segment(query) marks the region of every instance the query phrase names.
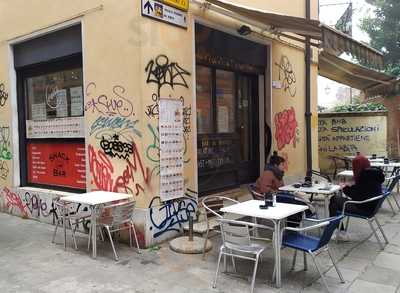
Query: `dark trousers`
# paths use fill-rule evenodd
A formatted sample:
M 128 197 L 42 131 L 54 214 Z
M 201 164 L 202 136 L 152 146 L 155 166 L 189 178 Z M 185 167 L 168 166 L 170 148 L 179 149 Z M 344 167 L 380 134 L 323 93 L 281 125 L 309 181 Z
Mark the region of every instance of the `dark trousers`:
M 332 217 L 337 216 L 337 215 L 342 213 L 343 207 L 345 202 L 350 200 L 339 195 L 334 195 L 330 200 L 329 209 L 329 213 L 330 217 Z M 354 204 L 351 204 L 351 203 L 346 205 L 346 213 L 351 213 L 359 215 L 367 216 L 369 213 L 369 211 L 367 211 Z M 342 224 L 341 229 L 341 230 L 345 230 Z

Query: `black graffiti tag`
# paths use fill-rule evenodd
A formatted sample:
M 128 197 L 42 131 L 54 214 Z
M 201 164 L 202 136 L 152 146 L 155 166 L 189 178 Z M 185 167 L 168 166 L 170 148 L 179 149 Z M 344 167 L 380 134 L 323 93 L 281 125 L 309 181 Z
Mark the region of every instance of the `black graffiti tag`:
M 165 86 L 170 86 L 172 89 L 176 86 L 180 86 L 188 88 L 188 84 L 185 78 L 191 75 L 188 71 L 184 69 L 176 62 L 170 62 L 168 57 L 165 55 L 158 55 L 155 60 L 151 60 L 147 65 L 145 69 L 147 76 L 147 83 L 155 83 L 157 86 L 157 96 L 160 97 L 161 88 Z
M 131 154 L 133 154 L 134 148 L 133 144 L 124 142 L 121 142 L 118 135 L 114 135 L 111 140 L 109 140 L 104 137 L 102 137 L 102 139 L 100 143 L 100 145 L 103 150 L 105 154 L 113 158 L 116 157 L 122 159 L 128 159 Z
M 197 203 L 195 199 L 190 198 L 186 200 L 172 200 L 164 202 L 161 206 L 156 206 L 155 201 L 160 201 L 160 197 L 154 197 L 151 202 L 149 206 L 150 210 L 150 220 L 152 225 L 150 229 L 153 233 L 153 237 L 156 238 L 167 232 L 172 231 L 180 232 L 183 223 L 188 221 L 190 216 L 195 216 L 195 214 Z
M 283 77 L 283 86 L 285 93 L 287 90 L 292 98 L 296 95 L 296 86 L 295 88 L 296 78 L 295 73 L 289 60 L 287 56 L 283 55 L 282 55 L 279 65 L 276 61 L 275 64 L 279 69 L 279 79 L 280 81 Z
M 125 91 L 126 91 L 124 87 L 117 85 L 112 88 L 113 96 L 108 96 L 104 94 L 97 95 L 93 94 L 97 87 L 95 83 L 92 82 L 87 85 L 86 90 L 86 96 L 89 101 L 85 105 L 85 111 L 92 110 L 92 113 L 97 112 L 105 115 L 112 116 L 117 116 L 125 117 L 134 116 L 133 107 L 132 103 L 130 102 L 128 98 L 124 97 Z
M 153 104 L 147 105 L 146 108 L 145 114 L 150 118 L 158 118 L 159 116 L 159 106 L 158 101 L 159 103 L 159 99 L 156 93 L 152 95 Z
M 2 108 L 5 104 L 8 98 L 8 94 L 5 89 L 5 87 L 3 83 L 0 83 L 0 105 Z
M 6 180 L 8 176 L 9 172 L 9 168 L 6 161 L 0 160 L 0 178 L 4 180 Z

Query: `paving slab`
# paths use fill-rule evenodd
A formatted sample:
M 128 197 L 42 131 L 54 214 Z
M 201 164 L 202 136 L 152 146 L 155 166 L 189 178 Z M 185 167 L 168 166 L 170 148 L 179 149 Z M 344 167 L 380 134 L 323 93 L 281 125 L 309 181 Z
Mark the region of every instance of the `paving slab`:
M 400 279 L 400 255 L 396 254 L 389 253 L 385 252 L 381 252 L 377 257 L 374 262 L 374 264 L 381 267 L 386 268 L 397 271 L 399 272 L 399 277 Z
M 360 273 L 359 279 L 362 280 L 381 284 L 396 287 L 400 285 L 400 275 L 399 271 L 392 270 L 387 268 L 380 267 L 375 265 L 369 265 L 366 269 L 361 275 Z
M 350 287 L 348 290 L 349 293 L 359 293 L 374 292 L 395 293 L 396 291 L 396 287 L 392 286 L 384 285 L 372 282 L 361 280 L 356 280 Z
M 98 241 L 98 256 L 95 260 L 91 258 L 86 248 L 88 237 L 84 234 L 78 234 L 78 251 L 72 250 L 72 240 L 68 233 L 68 250 L 64 251 L 62 243 L 62 232 L 57 235 L 56 244 L 50 243 L 54 226 L 20 218 L 0 213 L 0 293 L 34 293 L 63 292 L 85 293 L 100 292 L 132 292 L 136 293 L 161 292 L 209 293 L 224 292 L 236 293 L 248 292 L 250 288 L 250 279 L 253 263 L 245 261 L 237 261 L 239 275 L 220 273 L 217 289 L 213 289 L 211 285 L 215 272 L 219 248 L 221 241 L 219 237 L 212 238 L 213 247 L 203 262 L 201 255 L 188 255 L 176 253 L 170 250 L 167 243 L 161 244 L 158 250 L 143 250 L 142 254 L 137 254 L 135 250 L 124 244 L 116 245 L 121 260 L 115 263 L 109 242 Z M 345 292 L 351 286 L 355 291 L 371 282 L 373 291 L 367 290 L 363 292 L 394 292 L 400 285 L 395 282 L 395 274 L 399 273 L 393 266 L 400 264 L 400 247 L 397 243 L 400 239 L 400 234 L 395 234 L 396 228 L 400 231 L 400 217 L 389 218 L 383 214 L 384 222 L 393 233 L 393 240 L 382 253 L 374 241 L 364 241 L 362 237 L 367 237 L 370 232 L 367 224 L 355 221 L 351 222 L 351 231 L 356 233 L 357 237 L 350 242 L 344 243 L 331 241 L 330 248 L 346 280 L 346 284 L 341 284 L 326 252 L 317 258 L 333 292 Z M 262 261 L 259 266 L 255 288 L 255 293 L 284 292 L 288 293 L 311 292 L 324 292 L 325 290 L 318 273 L 310 258 L 308 258 L 308 270 L 303 272 L 303 257 L 299 253 L 296 270 L 290 271 L 293 254 L 293 249 L 282 249 L 282 289 L 275 288 L 271 280 L 274 262 L 273 250 L 270 246 L 262 257 Z M 383 288 L 389 291 L 379 291 Z

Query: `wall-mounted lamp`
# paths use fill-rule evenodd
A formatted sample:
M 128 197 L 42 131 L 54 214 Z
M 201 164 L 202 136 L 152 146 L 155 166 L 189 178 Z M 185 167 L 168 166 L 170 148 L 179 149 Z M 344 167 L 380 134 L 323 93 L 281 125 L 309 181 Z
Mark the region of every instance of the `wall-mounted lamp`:
M 241 35 L 244 36 L 248 35 L 252 32 L 249 26 L 243 25 L 236 31 Z

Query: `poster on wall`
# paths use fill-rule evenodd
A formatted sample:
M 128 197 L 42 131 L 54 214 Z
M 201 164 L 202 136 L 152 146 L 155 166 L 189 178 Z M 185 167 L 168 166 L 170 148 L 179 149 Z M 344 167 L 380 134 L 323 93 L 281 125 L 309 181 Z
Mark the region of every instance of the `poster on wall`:
M 83 114 L 83 94 L 82 87 L 80 86 L 78 87 L 76 87 L 70 88 L 71 106 L 71 116 L 82 116 Z
M 84 127 L 84 117 L 67 117 L 65 118 L 60 118 L 44 120 L 34 121 L 36 120 L 26 120 L 26 134 L 27 138 L 82 138 L 85 136 Z
M 358 152 L 365 155 L 377 154 L 379 156 L 387 156 L 387 117 L 379 113 L 360 114 L 358 113 L 323 113 L 318 115 L 319 160 L 321 172 L 329 173 L 335 169 L 335 163 L 332 159 L 332 155 L 341 157 L 348 156 L 354 156 Z
M 183 106 L 181 100 L 165 99 L 160 99 L 159 106 L 159 124 L 160 146 L 160 197 L 162 201 L 170 200 L 176 198 L 184 197 L 183 157 L 184 153 L 183 126 Z
M 62 144 L 46 143 L 28 143 L 27 150 L 28 182 L 37 184 L 52 185 L 73 188 L 82 189 L 86 189 L 85 152 L 85 148 L 84 143 L 66 143 Z
M 67 95 L 67 91 L 64 89 L 60 90 L 58 90 L 56 94 L 56 116 L 59 117 L 64 117 L 68 116 L 68 110 Z
M 46 118 L 46 104 L 44 103 L 38 103 L 36 104 L 32 104 L 31 109 L 31 114 L 32 120 L 45 120 Z

